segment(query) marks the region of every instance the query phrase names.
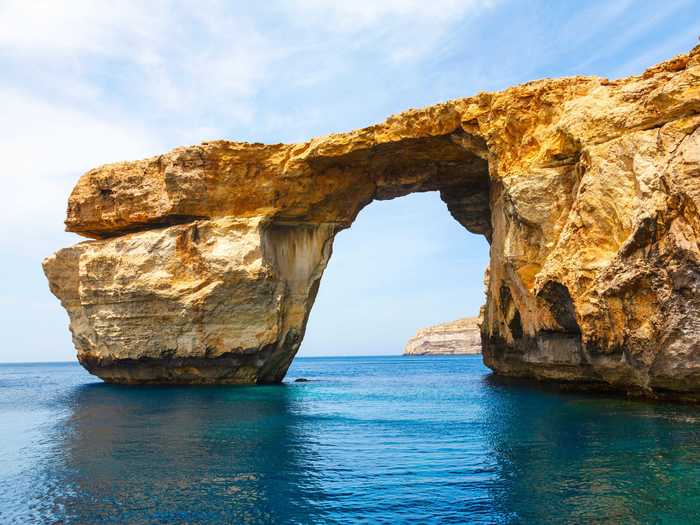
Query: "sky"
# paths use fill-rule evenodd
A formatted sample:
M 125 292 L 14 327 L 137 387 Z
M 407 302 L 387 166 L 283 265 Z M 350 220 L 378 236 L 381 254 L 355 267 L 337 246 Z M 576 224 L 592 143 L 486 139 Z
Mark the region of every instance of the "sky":
M 700 3 L 696 0 L 633 1 L 381 0 L 299 0 L 252 2 L 194 1 L 0 0 L 0 175 L 4 199 L 0 208 L 0 362 L 57 361 L 75 359 L 66 314 L 49 291 L 39 263 L 46 255 L 82 239 L 62 230 L 68 194 L 82 172 L 104 163 L 155 155 L 174 147 L 210 139 L 289 142 L 369 125 L 400 111 L 540 78 L 581 74 L 613 78 L 639 73 L 646 67 L 694 47 L 700 35 Z M 420 327 L 476 313 L 483 300 L 483 271 L 488 261 L 488 244 L 453 221 L 436 194 L 430 193 L 373 203 L 362 211 L 353 227 L 339 234 L 311 316 L 300 355 L 400 354 L 407 339 Z

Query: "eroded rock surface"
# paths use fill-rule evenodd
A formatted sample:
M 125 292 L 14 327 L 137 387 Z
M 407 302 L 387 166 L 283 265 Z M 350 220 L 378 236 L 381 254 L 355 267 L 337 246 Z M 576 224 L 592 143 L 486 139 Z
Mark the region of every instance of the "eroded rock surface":
M 700 47 L 635 76 L 613 81 L 589 76 L 535 81 L 496 93 L 483 93 L 390 117 L 383 123 L 360 130 L 313 139 L 303 144 L 271 145 L 218 141 L 182 148 L 145 160 L 107 165 L 88 172 L 78 182 L 68 202 L 67 230 L 95 239 L 58 252 L 43 263 L 51 288 L 67 309 L 79 360 L 93 373 L 115 382 L 273 382 L 281 380 L 300 343 L 308 315 L 337 230 L 349 227 L 362 207 L 375 199 L 389 199 L 420 191 L 439 191 L 451 215 L 467 229 L 489 239 L 491 256 L 482 330 L 484 360 L 496 373 L 611 387 L 650 396 L 696 397 L 700 392 L 700 215 Z
M 322 272 L 330 255 L 334 226 L 272 223 L 266 218 L 222 217 L 125 235 L 113 239 L 82 243 L 60 251 L 43 262 L 53 293 L 60 297 L 71 318 L 71 329 L 80 362 L 89 370 L 107 381 L 129 383 L 248 383 L 281 381 L 300 343 Z
M 420 329 L 407 343 L 404 351 L 404 355 L 444 355 L 481 354 L 481 340 L 480 323 L 478 317 L 469 317 Z

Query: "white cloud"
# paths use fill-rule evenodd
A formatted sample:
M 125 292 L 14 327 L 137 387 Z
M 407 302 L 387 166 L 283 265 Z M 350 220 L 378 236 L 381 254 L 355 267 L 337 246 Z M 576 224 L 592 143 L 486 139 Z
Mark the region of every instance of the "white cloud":
M 266 12 L 256 12 L 256 5 L 209 0 L 194 3 L 174 0 L 135 1 L 86 0 L 54 1 L 0 0 L 0 47 L 20 71 L 27 62 L 36 70 L 29 75 L 43 96 L 91 106 L 99 112 L 106 104 L 117 110 L 140 113 L 143 118 L 175 121 L 178 128 L 185 121 L 195 122 L 195 127 L 220 127 L 216 120 L 252 126 L 259 114 L 254 98 L 280 81 L 310 88 L 347 69 L 357 55 L 366 55 L 380 63 L 404 63 L 424 58 L 440 44 L 440 40 L 466 15 L 476 13 L 495 4 L 497 0 L 409 0 L 357 1 L 297 0 L 270 3 Z
M 421 0 L 355 0 L 351 2 L 340 0 L 297 0 L 293 3 L 303 11 L 305 16 L 314 13 L 338 29 L 349 32 L 356 32 L 365 30 L 372 26 L 394 20 L 410 20 L 428 22 L 437 20 L 443 22 L 453 21 L 464 15 L 467 11 L 477 10 L 494 5 L 496 0 L 435 0 L 428 2 Z M 410 37 L 416 38 L 417 34 Z
M 21 0 L 3 0 L 0 4 L 0 20 L 7 22 L 0 25 L 0 46 L 30 53 L 43 53 L 48 50 L 54 55 L 83 53 L 106 54 L 120 54 L 137 41 L 141 42 L 150 35 L 162 31 L 163 2 L 111 2 L 107 0 L 73 0 L 66 2 L 43 0 L 28 2 Z
M 661 61 L 666 60 L 677 54 L 686 53 L 697 43 L 697 39 L 700 32 L 700 22 L 696 22 L 694 26 L 687 30 L 679 32 L 664 40 L 658 42 L 652 47 L 636 54 L 633 58 L 616 68 L 614 72 L 614 77 L 623 77 L 629 75 L 640 74 L 647 68 Z
M 94 95 L 90 98 L 110 98 L 117 89 L 127 89 L 139 101 L 165 113 L 205 112 L 216 106 L 220 114 L 249 120 L 251 112 L 246 99 L 254 94 L 260 86 L 270 62 L 277 52 L 234 8 L 219 2 L 192 3 L 169 1 L 139 1 L 73 0 L 69 2 L 6 0 L 0 2 L 0 47 L 17 57 L 41 65 L 43 77 L 53 73 L 48 83 L 58 83 L 60 92 Z M 101 77 L 105 69 L 110 70 L 111 78 Z M 72 89 L 60 89 L 68 82 Z
M 401 63 L 421 59 L 433 50 L 452 27 L 468 14 L 476 14 L 497 4 L 499 0 L 433 0 L 429 2 L 422 0 L 357 0 L 353 1 L 333 0 L 295 0 L 293 4 L 297 10 L 301 11 L 305 20 L 311 20 L 324 30 L 341 33 L 344 38 L 354 38 L 356 47 L 368 46 L 377 54 L 386 56 L 390 62 Z
M 38 237 L 43 241 L 47 235 L 56 235 L 61 231 L 68 194 L 79 176 L 90 168 L 104 163 L 156 154 L 163 145 L 147 133 L 145 129 L 127 122 L 117 122 L 95 117 L 70 107 L 61 107 L 44 100 L 9 89 L 0 89 L 0 98 L 3 102 L 0 112 L 0 156 L 3 160 L 2 183 L 4 194 L 8 196 L 0 210 L 0 221 L 3 225 L 0 244 L 25 245 Z
M 689 5 L 689 0 L 667 0 L 657 6 L 652 15 L 641 17 L 633 22 L 625 24 L 624 30 L 614 33 L 611 38 L 606 39 L 606 44 L 590 55 L 583 61 L 570 68 L 571 73 L 579 74 L 591 65 L 608 57 L 614 57 L 626 48 L 630 47 L 633 43 L 651 32 L 665 20 Z M 629 11 L 633 6 L 628 3 L 616 4 L 616 8 L 609 12 L 606 21 L 608 25 L 614 20 L 622 15 L 625 11 Z M 580 27 L 590 27 L 590 21 L 585 19 L 579 21 Z M 589 32 L 578 31 L 578 33 L 591 36 Z M 665 56 L 657 53 L 656 57 L 666 58 Z M 650 61 L 646 66 L 652 65 Z

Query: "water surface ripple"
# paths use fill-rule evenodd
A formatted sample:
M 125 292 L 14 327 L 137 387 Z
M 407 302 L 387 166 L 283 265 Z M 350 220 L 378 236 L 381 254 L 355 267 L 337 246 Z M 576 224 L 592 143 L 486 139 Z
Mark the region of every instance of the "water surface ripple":
M 700 521 L 700 407 L 667 405 L 550 391 L 495 382 L 477 357 L 357 357 L 353 358 L 299 358 L 294 362 L 285 385 L 256 387 L 120 387 L 101 384 L 75 364 L 0 365 L 0 523 L 152 524 L 157 523 L 615 523 L 691 523 Z M 297 376 L 312 379 L 307 383 L 292 383 Z

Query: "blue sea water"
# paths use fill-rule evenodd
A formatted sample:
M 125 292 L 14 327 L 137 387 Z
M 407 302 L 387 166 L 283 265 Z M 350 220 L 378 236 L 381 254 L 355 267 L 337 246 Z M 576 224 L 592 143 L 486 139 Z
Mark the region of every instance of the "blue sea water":
M 103 384 L 74 364 L 0 365 L 0 523 L 100 523 L 211 523 L 695 523 L 700 521 L 700 408 L 557 392 L 524 385 L 506 385 L 492 379 L 478 357 L 356 357 L 352 358 L 297 358 L 283 386 L 237 387 L 120 387 Z M 312 380 L 306 383 L 292 382 L 300 376 Z

